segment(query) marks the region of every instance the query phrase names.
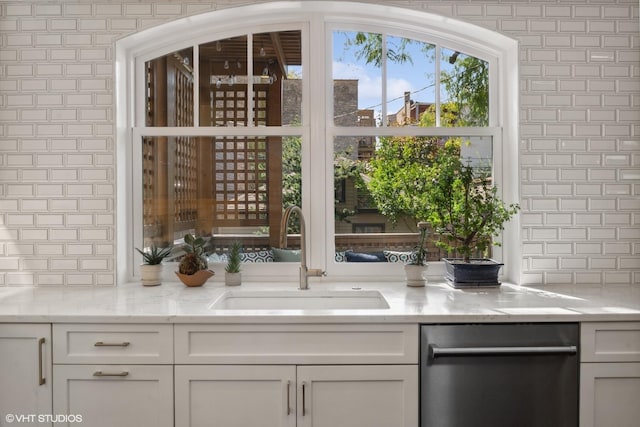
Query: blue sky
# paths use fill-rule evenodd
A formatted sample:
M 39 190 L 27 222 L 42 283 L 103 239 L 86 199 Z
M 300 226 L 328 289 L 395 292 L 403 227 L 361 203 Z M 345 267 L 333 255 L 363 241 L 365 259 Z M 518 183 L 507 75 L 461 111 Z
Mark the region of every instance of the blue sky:
M 416 101 L 433 103 L 435 99 L 435 65 L 431 56 L 423 51 L 424 43 L 415 41 L 407 46 L 407 52 L 413 61 L 400 64 L 391 61 L 387 61 L 387 113 L 395 113 L 403 106 L 403 95 L 406 90 L 412 92 L 411 98 Z M 359 108 L 374 108 L 377 112 L 381 110 L 382 77 L 381 69 L 372 64 L 366 64 L 366 60 L 357 58 L 356 53 L 359 48 L 352 46 L 346 46 L 346 40 L 350 37 L 352 38 L 355 32 L 334 32 L 333 39 L 333 79 L 357 79 L 359 83 Z M 400 37 L 387 36 L 387 42 L 391 49 L 399 43 Z

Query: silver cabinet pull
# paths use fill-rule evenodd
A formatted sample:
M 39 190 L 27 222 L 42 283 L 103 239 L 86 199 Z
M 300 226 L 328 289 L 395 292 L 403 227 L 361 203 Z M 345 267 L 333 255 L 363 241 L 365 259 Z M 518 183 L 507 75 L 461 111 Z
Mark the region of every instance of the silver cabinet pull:
M 43 353 L 43 349 L 45 342 L 45 338 L 40 338 L 38 341 L 38 379 L 39 385 L 43 385 L 46 383 L 46 379 L 43 374 L 44 369 L 43 368 L 43 358 L 44 360 Z
M 306 382 L 303 381 L 302 384 L 302 416 L 305 416 L 306 414 L 305 404 L 306 400 Z
M 128 342 L 112 343 L 99 341 L 94 344 L 95 347 L 127 347 L 131 344 Z
M 577 354 L 577 346 L 547 346 L 525 347 L 439 347 L 435 345 L 429 345 L 429 352 L 430 358 L 434 359 L 438 357 L 455 356 L 511 356 L 534 355 L 573 355 Z
M 97 371 L 93 373 L 93 376 L 98 377 L 125 377 L 129 375 L 129 372 L 125 371 L 119 372 L 114 372 L 110 373 L 110 372 Z
M 291 414 L 290 397 L 290 391 L 291 381 L 287 381 L 286 385 L 287 391 L 287 404 L 286 402 L 287 407 L 286 414 L 289 415 Z

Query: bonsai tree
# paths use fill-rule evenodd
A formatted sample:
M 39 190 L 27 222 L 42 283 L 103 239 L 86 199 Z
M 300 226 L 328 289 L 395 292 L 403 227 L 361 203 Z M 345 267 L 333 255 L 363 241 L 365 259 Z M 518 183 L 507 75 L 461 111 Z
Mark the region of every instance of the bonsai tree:
M 171 254 L 172 247 L 160 248 L 154 245 L 146 252 L 136 248 L 137 251 L 142 255 L 143 259 L 145 265 L 157 265 L 161 264 L 163 260 Z
M 242 248 L 241 244 L 235 240 L 230 247 L 228 261 L 225 267 L 225 271 L 228 273 L 239 273 L 241 269 L 241 256 L 240 256 Z
M 179 273 L 188 275 L 192 275 L 198 272 L 198 271 L 207 269 L 208 265 L 204 248 L 205 244 L 205 241 L 203 237 L 196 237 L 191 234 L 186 234 L 184 237 L 184 242 L 183 249 L 186 253 L 181 260 L 179 264 Z
M 480 168 L 475 168 L 460 158 L 460 139 L 450 139 L 436 154 L 429 168 L 430 184 L 426 193 L 428 216 L 427 220 L 440 238 L 435 245 L 449 252 L 457 251 L 468 264 L 473 253 L 485 253 L 492 245 L 499 246 L 499 242 L 494 239 L 504 228 L 504 223 L 508 221 L 518 212 L 519 208 L 517 204 L 506 205 L 497 194 L 497 188 L 493 186 L 489 172 Z
M 425 247 L 426 239 L 428 233 L 429 223 L 425 222 L 420 222 L 417 224 L 419 231 L 420 235 L 420 239 L 415 251 L 416 256 L 414 261 L 410 265 L 427 266 L 427 248 Z
M 406 221 L 406 226 L 412 226 L 418 222 L 428 220 L 429 214 L 426 197 L 430 185 L 429 172 L 429 167 L 438 149 L 438 139 L 431 137 L 385 137 L 380 139 L 380 143 L 376 150 L 375 157 L 369 161 L 365 178 L 370 195 L 379 212 L 395 224 L 398 220 Z

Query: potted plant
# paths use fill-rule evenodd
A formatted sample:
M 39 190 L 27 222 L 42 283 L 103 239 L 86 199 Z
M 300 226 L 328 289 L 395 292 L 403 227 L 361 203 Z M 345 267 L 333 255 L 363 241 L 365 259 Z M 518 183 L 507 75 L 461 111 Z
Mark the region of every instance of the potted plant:
M 436 153 L 430 167 L 431 184 L 426 194 L 427 206 L 429 212 L 428 221 L 439 238 L 435 245 L 450 253 L 455 252 L 462 257 L 453 259 L 445 258 L 446 278 L 454 287 L 477 286 L 499 286 L 498 274 L 502 264 L 485 257 L 490 246 L 500 246 L 499 242 L 495 240 L 504 228 L 504 223 L 519 211 L 518 204 L 506 205 L 497 194 L 497 188 L 492 185 L 491 177 L 487 169 L 475 168 L 460 157 L 460 141 L 452 138 Z
M 241 255 L 242 245 L 236 241 L 232 243 L 230 248 L 228 257 L 228 261 L 225 267 L 225 284 L 228 286 L 237 286 L 241 284 Z
M 162 266 L 162 262 L 171 252 L 171 247 L 161 248 L 154 245 L 147 251 L 143 251 L 137 248 L 135 249 L 143 256 L 143 264 L 140 265 L 140 271 L 141 281 L 144 286 L 156 286 L 161 284 Z
M 180 261 L 179 266 L 179 270 L 175 273 L 178 277 L 186 286 L 193 287 L 202 286 L 208 279 L 214 275 L 214 271 L 208 270 L 208 265 L 204 248 L 205 242 L 204 237 L 196 237 L 191 234 L 184 235 L 184 243 L 183 248 L 185 254 Z
M 417 224 L 420 235 L 420 239 L 415 251 L 415 256 L 413 260 L 404 266 L 407 282 L 406 280 L 407 286 L 416 287 L 420 287 L 425 286 L 425 278 L 424 276 L 427 270 L 427 250 L 425 246 L 429 224 L 426 222 L 420 222 Z

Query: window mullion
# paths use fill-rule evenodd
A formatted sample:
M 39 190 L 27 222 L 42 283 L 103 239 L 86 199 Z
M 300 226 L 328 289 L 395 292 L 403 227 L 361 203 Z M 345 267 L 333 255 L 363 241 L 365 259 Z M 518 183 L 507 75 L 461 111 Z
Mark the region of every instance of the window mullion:
M 322 53 L 330 52 L 331 41 L 327 37 L 323 18 L 312 17 L 302 40 L 303 70 L 303 98 L 302 103 L 303 117 L 309 120 L 305 125 L 309 128 L 308 139 L 303 139 L 302 162 L 303 210 L 307 216 L 307 223 L 309 264 L 315 268 L 326 269 L 326 246 L 329 222 L 333 215 L 329 215 L 328 207 L 333 207 L 333 201 L 328 203 L 326 188 L 332 187 L 332 177 L 329 173 L 329 164 L 331 144 L 322 143 L 328 138 L 326 131 L 331 115 L 326 113 L 334 108 L 328 100 L 333 91 L 330 62 L 327 64 L 327 55 Z
M 435 54 L 435 84 L 436 88 L 435 93 L 435 126 L 440 128 L 441 124 L 441 101 L 440 97 L 441 93 L 441 78 L 440 68 L 441 60 L 441 49 L 439 45 L 436 45 Z
M 200 109 L 199 103 L 200 95 L 200 82 L 199 45 L 195 44 L 193 47 L 193 91 L 194 89 L 193 98 L 193 127 L 199 127 Z
M 253 61 L 253 33 L 248 33 L 247 36 L 247 104 L 247 127 L 254 127 L 255 97 L 253 77 L 253 70 L 254 66 Z
M 385 127 L 387 126 L 387 102 L 388 104 L 387 95 L 387 39 L 386 34 L 383 33 L 381 39 L 381 74 L 382 86 L 381 90 L 382 96 L 381 95 L 382 101 L 381 109 L 382 119 L 382 126 Z

